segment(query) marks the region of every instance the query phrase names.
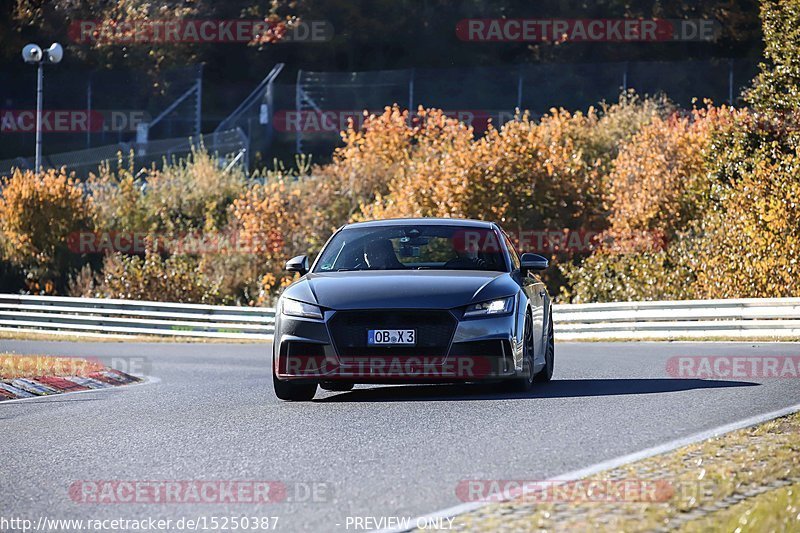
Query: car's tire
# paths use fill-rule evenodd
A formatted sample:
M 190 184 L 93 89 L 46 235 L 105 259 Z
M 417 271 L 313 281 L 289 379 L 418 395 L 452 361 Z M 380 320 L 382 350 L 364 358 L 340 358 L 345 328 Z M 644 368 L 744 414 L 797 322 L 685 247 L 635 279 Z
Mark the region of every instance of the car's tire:
M 535 379 L 536 383 L 543 383 L 551 381 L 554 370 L 554 339 L 552 313 L 552 310 L 551 310 L 548 322 L 547 338 L 545 350 L 545 367 L 536 374 Z
M 297 383 L 290 381 L 279 380 L 273 370 L 273 383 L 276 396 L 280 399 L 286 401 L 311 401 L 316 393 L 317 387 L 317 383 Z
M 513 379 L 510 384 L 510 390 L 517 392 L 527 392 L 531 390 L 534 381 L 533 368 L 534 341 L 533 336 L 532 320 L 530 314 L 526 314 L 523 336 L 523 375 Z
M 328 391 L 337 392 L 344 392 L 353 390 L 354 384 L 352 383 L 332 381 L 324 381 L 319 384 L 321 389 Z

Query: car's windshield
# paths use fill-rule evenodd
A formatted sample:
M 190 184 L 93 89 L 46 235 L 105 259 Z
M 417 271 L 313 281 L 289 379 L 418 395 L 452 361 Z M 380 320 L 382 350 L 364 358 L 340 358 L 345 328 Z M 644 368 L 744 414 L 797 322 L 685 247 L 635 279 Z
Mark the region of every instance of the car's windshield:
M 314 272 L 365 270 L 391 270 L 424 269 L 505 271 L 507 266 L 498 236 L 493 230 L 445 225 L 408 225 L 368 226 L 343 229 L 334 236 L 322 252 L 314 268 Z

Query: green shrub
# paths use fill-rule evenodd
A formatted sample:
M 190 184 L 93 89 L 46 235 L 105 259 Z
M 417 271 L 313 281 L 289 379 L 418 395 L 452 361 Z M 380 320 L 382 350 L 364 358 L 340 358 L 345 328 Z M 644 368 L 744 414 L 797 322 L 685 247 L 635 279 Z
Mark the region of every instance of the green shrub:
M 640 251 L 624 253 L 601 249 L 583 261 L 579 266 L 567 265 L 561 267 L 569 289 L 565 289 L 561 295 L 562 299 L 576 303 L 625 301 L 666 300 L 691 299 L 695 297 L 694 286 L 694 273 L 689 265 L 681 261 L 686 257 L 679 250 L 680 245 L 668 247 L 664 250 Z
M 128 299 L 186 303 L 229 304 L 234 301 L 231 297 L 222 293 L 220 280 L 209 279 L 196 259 L 186 256 L 173 256 L 165 259 L 154 253 L 148 252 L 144 257 L 124 255 L 119 253 L 108 254 L 104 259 L 102 271 L 96 274 L 85 268 L 70 282 L 70 292 L 72 296 Z
M 764 162 L 775 164 L 788 155 L 793 155 L 800 146 L 800 109 L 793 113 L 781 114 L 770 112 L 753 112 L 745 110 L 733 114 L 730 121 L 713 133 L 708 160 L 711 172 L 719 183 L 731 184 L 754 172 L 757 166 Z
M 719 203 L 703 217 L 699 224 L 699 238 L 693 241 L 689 253 L 696 264 L 697 294 L 703 298 L 785 297 L 800 295 L 800 173 L 800 154 L 786 156 L 776 163 L 765 160 L 757 163 L 752 171 L 722 191 Z
M 760 66 L 761 71 L 754 80 L 752 88 L 745 94 L 745 98 L 757 111 L 769 111 L 785 113 L 792 113 L 800 109 L 800 0 L 761 0 L 761 15 L 765 46 L 764 52 L 765 60 Z
M 224 229 L 227 223 L 228 210 L 233 201 L 245 191 L 247 186 L 241 167 L 234 166 L 227 170 L 220 167 L 216 157 L 201 146 L 193 149 L 187 158 L 164 163 L 161 168 L 144 169 L 134 175 L 134 168 L 124 168 L 121 160 L 115 173 L 107 166 L 102 167 L 99 174 L 90 178 L 88 185 L 98 207 L 95 224 L 102 231 L 121 231 L 158 232 L 170 235 L 194 231 L 216 231 Z

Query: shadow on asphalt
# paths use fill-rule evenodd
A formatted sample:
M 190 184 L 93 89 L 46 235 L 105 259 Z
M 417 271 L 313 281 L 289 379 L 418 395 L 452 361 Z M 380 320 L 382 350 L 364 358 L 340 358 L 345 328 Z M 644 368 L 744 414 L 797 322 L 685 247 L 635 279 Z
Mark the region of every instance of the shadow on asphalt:
M 701 389 L 759 386 L 752 382 L 696 379 L 638 378 L 636 379 L 578 379 L 554 380 L 545 384 L 535 384 L 534 389 L 526 393 L 504 392 L 501 385 L 435 385 L 377 386 L 351 391 L 313 400 L 317 402 L 378 402 L 446 400 L 450 401 L 471 400 L 492 400 L 538 398 L 555 398 L 588 397 L 677 392 Z

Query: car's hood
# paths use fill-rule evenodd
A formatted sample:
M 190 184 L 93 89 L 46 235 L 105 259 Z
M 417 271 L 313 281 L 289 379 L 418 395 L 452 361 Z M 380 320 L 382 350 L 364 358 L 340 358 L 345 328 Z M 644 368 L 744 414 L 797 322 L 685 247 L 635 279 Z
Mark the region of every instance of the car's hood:
M 507 272 L 411 270 L 407 271 L 373 271 L 310 273 L 286 289 L 283 296 L 333 309 L 418 308 L 448 309 L 515 294 L 519 287 Z

